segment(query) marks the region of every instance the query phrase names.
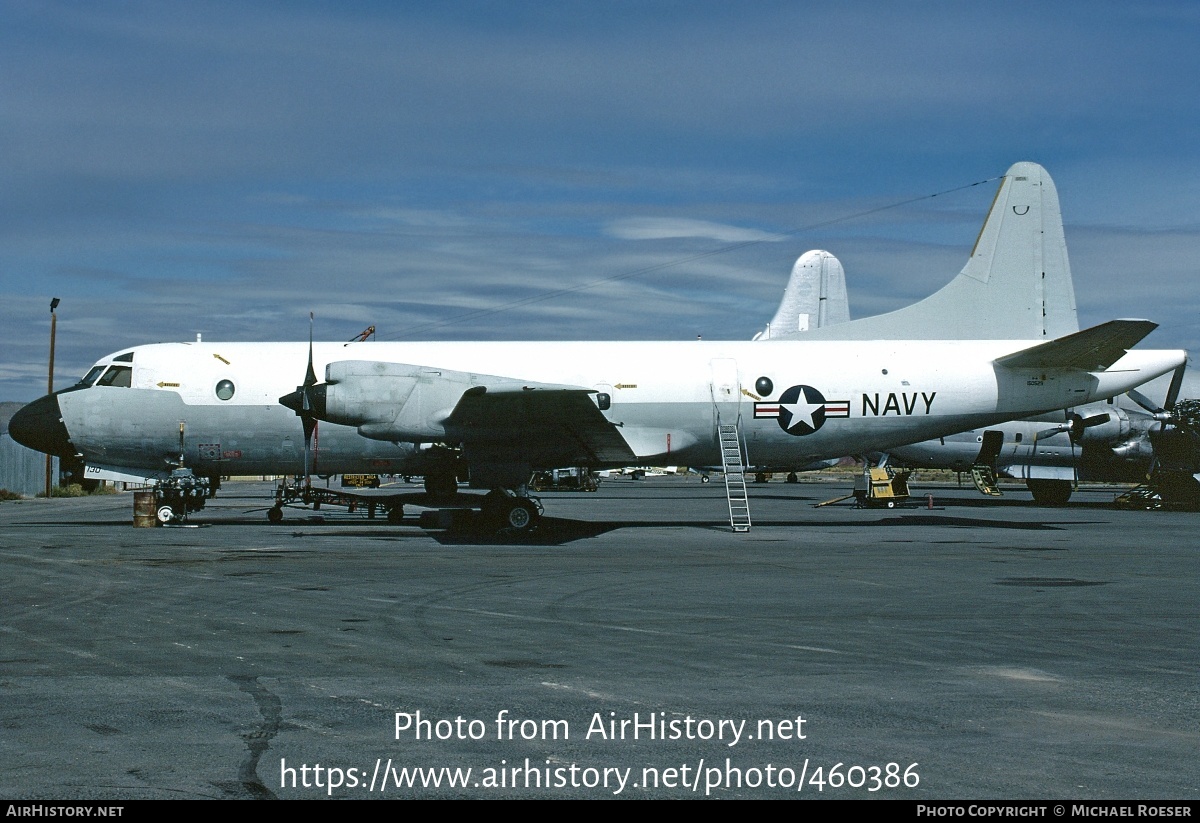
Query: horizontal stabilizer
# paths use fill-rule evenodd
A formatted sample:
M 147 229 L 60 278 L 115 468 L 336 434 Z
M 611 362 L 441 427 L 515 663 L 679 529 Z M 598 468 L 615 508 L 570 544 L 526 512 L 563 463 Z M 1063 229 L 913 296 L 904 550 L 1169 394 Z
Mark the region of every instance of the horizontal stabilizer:
M 1156 328 L 1157 324 L 1150 321 L 1125 319 L 1111 321 L 996 359 L 995 364 L 1010 369 L 1077 369 L 1085 371 L 1103 371 L 1122 358 L 1130 349 Z

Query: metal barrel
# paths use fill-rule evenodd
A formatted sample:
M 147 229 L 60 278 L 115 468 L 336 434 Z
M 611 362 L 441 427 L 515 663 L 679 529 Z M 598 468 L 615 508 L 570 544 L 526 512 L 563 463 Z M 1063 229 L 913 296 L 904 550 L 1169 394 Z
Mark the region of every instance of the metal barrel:
M 156 514 L 155 495 L 152 490 L 134 491 L 134 507 L 133 526 L 139 528 L 152 528 L 158 525 Z

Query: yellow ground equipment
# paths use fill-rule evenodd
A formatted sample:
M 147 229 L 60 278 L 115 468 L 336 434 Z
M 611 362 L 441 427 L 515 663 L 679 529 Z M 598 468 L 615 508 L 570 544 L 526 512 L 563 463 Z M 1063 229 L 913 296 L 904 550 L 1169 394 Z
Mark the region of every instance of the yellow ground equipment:
M 859 507 L 880 507 L 893 508 L 909 498 L 908 479 L 910 472 L 906 471 L 896 472 L 887 466 L 871 468 L 855 477 L 854 496 Z

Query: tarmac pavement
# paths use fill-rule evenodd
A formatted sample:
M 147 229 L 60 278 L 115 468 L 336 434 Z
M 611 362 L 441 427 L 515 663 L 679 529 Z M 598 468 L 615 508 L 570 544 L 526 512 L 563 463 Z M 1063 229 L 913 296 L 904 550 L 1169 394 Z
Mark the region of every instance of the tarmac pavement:
M 131 495 L 0 503 L 0 796 L 12 799 L 513 797 L 762 797 L 954 799 L 1195 799 L 1200 797 L 1200 635 L 1196 513 L 1116 511 L 1113 489 L 1082 490 L 1063 508 L 1037 508 L 1020 488 L 994 500 L 954 487 L 913 485 L 922 506 L 879 511 L 813 504 L 848 491 L 849 483 L 750 484 L 752 532 L 730 533 L 722 484 L 693 477 L 607 480 L 596 493 L 545 493 L 546 519 L 529 539 L 420 530 L 415 511 L 401 526 L 325 508 L 319 513 L 290 510 L 281 525 L 268 525 L 269 485 L 230 482 L 188 528 L 133 529 Z

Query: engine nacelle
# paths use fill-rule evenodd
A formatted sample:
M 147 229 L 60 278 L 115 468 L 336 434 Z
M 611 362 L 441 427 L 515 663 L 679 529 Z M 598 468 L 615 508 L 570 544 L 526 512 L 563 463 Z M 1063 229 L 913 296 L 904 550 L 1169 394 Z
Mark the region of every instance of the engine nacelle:
M 415 441 L 439 439 L 445 435 L 443 423 L 464 391 L 472 385 L 471 376 L 424 367 L 375 361 L 340 361 L 327 365 L 325 383 L 312 387 L 313 413 L 319 419 L 356 427 L 361 435 L 372 439 L 392 441 L 405 440 Z
M 445 423 L 467 391 L 474 388 L 478 391 L 531 387 L 516 379 L 421 366 L 375 361 L 337 361 L 326 367 L 326 383 L 313 386 L 309 393 L 313 415 L 318 419 L 356 427 L 360 435 L 376 440 L 422 442 L 446 440 L 447 434 Z M 570 388 L 536 384 L 544 388 Z

